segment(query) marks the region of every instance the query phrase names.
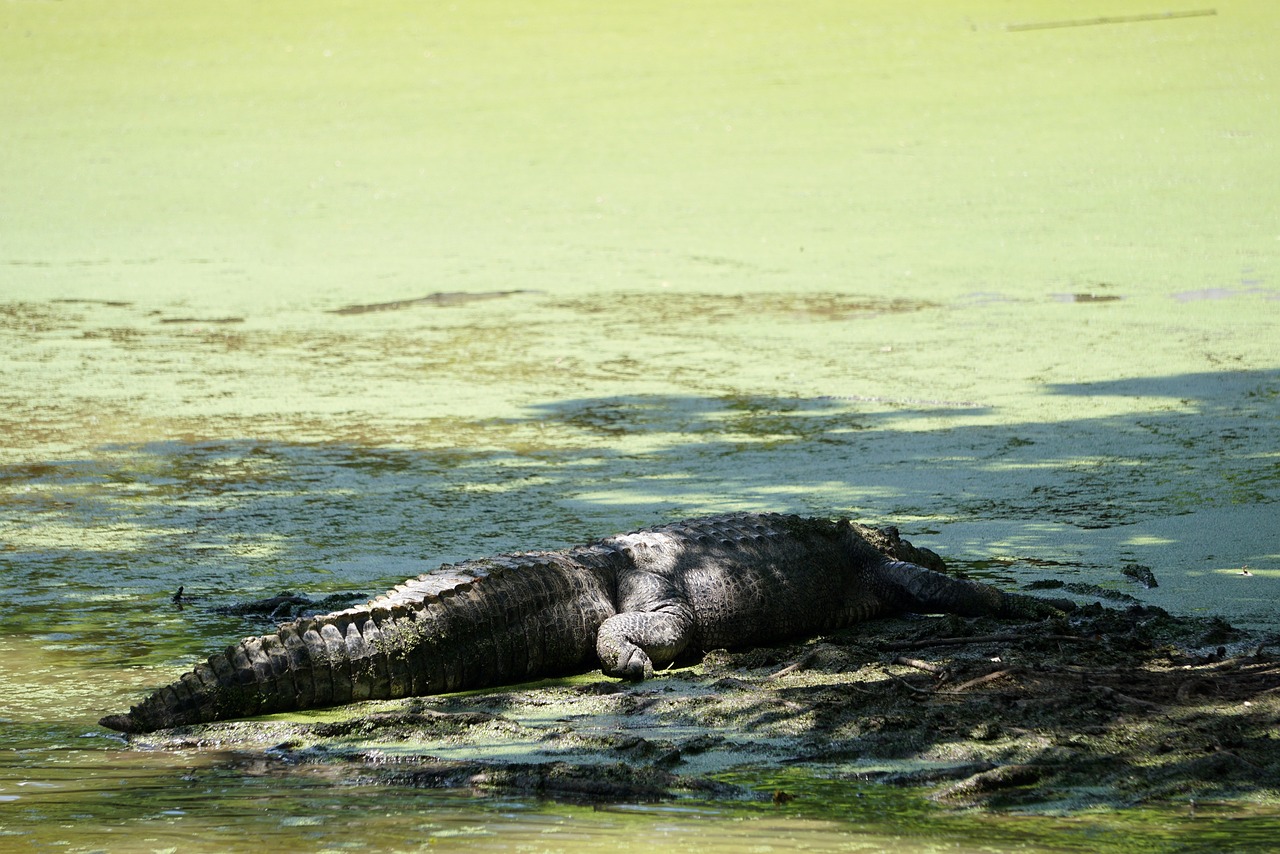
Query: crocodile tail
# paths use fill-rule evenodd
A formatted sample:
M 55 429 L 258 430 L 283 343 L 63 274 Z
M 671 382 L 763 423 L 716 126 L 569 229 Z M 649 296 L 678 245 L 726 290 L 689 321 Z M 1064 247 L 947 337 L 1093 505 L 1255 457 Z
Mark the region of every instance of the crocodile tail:
M 241 640 L 149 696 L 125 714 L 108 715 L 99 721 L 103 727 L 133 733 L 220 720 L 340 705 L 358 701 L 429 695 L 522 681 L 580 666 L 593 654 L 597 628 L 614 611 L 598 576 L 571 561 L 553 556 L 512 556 L 464 565 L 407 582 L 362 607 L 282 624 L 275 633 Z
M 1015 593 L 1002 592 L 1002 607 L 999 616 L 1003 617 L 1033 619 L 1053 618 L 1062 617 L 1076 610 L 1076 604 L 1070 600 L 1059 598 L 1041 598 Z
M 1005 594 L 990 585 L 958 578 L 904 561 L 886 560 L 875 571 L 876 579 L 888 601 L 894 603 L 895 609 L 919 613 L 945 613 L 968 617 L 999 615 L 1004 608 Z
M 947 613 L 966 617 L 1041 618 L 1059 616 L 1075 607 L 1065 600 L 1044 600 L 1021 594 L 1004 592 L 991 585 L 955 577 L 907 562 L 886 560 L 873 571 L 874 583 L 886 601 L 893 603 L 896 609 L 921 613 Z
M 125 714 L 108 715 L 100 720 L 102 726 L 125 732 L 145 732 L 182 725 L 325 706 L 366 699 L 386 699 L 408 695 L 415 686 L 407 665 L 423 617 L 422 612 L 402 605 L 397 615 L 392 609 L 354 609 L 280 625 L 275 633 L 244 639 L 213 655 L 169 685 L 160 688 Z

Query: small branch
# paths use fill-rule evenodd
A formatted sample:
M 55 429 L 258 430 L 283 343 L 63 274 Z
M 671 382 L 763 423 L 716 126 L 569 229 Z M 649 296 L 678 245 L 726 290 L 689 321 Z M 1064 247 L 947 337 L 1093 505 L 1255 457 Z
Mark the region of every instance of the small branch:
M 943 692 L 934 690 L 930 690 L 918 688 L 910 684 L 900 677 L 892 674 L 887 674 L 894 682 L 912 692 L 923 695 L 932 696 L 949 692 Z
M 1010 642 L 1021 640 L 1021 636 L 1009 634 L 980 636 L 938 638 L 913 641 L 900 641 L 883 643 L 882 647 L 889 650 L 898 650 L 919 649 L 937 646 L 948 646 L 987 643 Z
M 1021 672 L 1021 668 L 1005 668 L 967 681 L 953 687 L 946 693 L 962 693 L 970 688 L 994 681 L 1006 675 L 1013 675 Z
M 951 646 L 990 643 L 1004 643 L 1039 639 L 1062 642 L 1081 643 L 1094 642 L 1096 638 L 1067 635 L 1052 634 L 1048 635 L 1033 635 L 1000 634 L 994 635 L 963 637 L 948 637 L 907 641 L 893 641 L 882 643 L 881 648 L 888 650 L 903 650 L 920 649 L 938 646 Z
M 794 662 L 767 676 L 767 680 L 775 680 L 795 672 L 805 669 L 812 663 L 816 656 L 816 651 L 810 651 Z
M 984 697 L 999 696 L 991 693 L 986 693 L 979 695 L 969 695 L 966 689 L 995 680 L 1003 676 L 1020 672 L 1021 668 L 1008 668 L 963 683 L 952 689 L 923 689 L 915 687 L 896 675 L 888 674 L 896 683 L 915 693 L 930 696 L 980 696 Z
M 940 677 L 945 674 L 946 670 L 940 666 L 932 663 L 910 658 L 903 656 L 899 656 L 894 659 L 893 663 L 895 664 L 914 668 L 931 674 Z

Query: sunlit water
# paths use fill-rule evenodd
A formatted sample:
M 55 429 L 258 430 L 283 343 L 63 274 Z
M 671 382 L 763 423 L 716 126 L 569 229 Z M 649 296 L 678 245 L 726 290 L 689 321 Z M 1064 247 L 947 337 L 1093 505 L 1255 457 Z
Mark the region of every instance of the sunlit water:
M 438 563 L 507 550 L 552 547 L 680 516 L 748 507 L 885 520 L 961 562 L 999 559 L 1004 583 L 1063 575 L 1121 589 L 1152 604 L 1275 629 L 1280 567 L 1276 546 L 1279 271 L 1275 16 L 1264 2 L 1219 3 L 1215 14 L 1160 20 L 1164 7 L 1139 3 L 1132 23 L 1097 22 L 1117 11 L 1105 3 L 937 3 L 639 4 L 622 10 L 583 2 L 349 5 L 341 2 L 185 5 L 126 2 L 8 3 L 0 12 L 0 554 L 7 606 L 0 638 L 0 848 L 19 850 L 621 850 L 1267 850 L 1278 831 L 1273 812 L 1211 803 L 1060 818 L 953 815 L 895 789 L 760 772 L 736 781 L 765 794 L 784 786 L 797 801 L 583 807 L 524 798 L 358 785 L 336 772 L 215 751 L 135 752 L 93 723 L 225 642 L 265 626 L 212 608 L 281 591 L 372 594 Z M 1161 587 L 1135 591 L 1113 572 L 1125 560 L 1154 567 Z M 180 609 L 170 601 L 179 585 L 196 601 Z

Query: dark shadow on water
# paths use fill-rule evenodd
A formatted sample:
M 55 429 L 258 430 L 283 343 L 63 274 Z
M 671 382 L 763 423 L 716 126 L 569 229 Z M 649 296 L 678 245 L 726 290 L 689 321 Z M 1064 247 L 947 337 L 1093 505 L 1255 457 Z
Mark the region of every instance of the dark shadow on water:
M 1131 415 L 1017 424 L 972 423 L 984 411 L 960 406 L 767 396 L 683 397 L 634 395 L 549 401 L 518 418 L 486 423 L 505 432 L 552 437 L 505 448 L 418 450 L 326 443 L 295 444 L 252 440 L 108 447 L 95 457 L 0 469 L 0 485 L 8 484 L 0 510 L 40 536 L 0 552 L 14 613 L 5 624 L 10 637 L 55 636 L 47 643 L 73 666 L 178 663 L 264 626 L 213 609 L 286 591 L 319 594 L 357 589 L 373 594 L 442 563 L 507 551 L 554 548 L 628 529 L 712 511 L 748 509 L 849 516 L 871 522 L 937 518 L 1102 528 L 1214 506 L 1275 503 L 1277 496 L 1275 404 L 1280 372 L 1183 375 L 1054 388 L 1059 394 L 1175 397 L 1188 402 Z M 180 585 L 198 601 L 177 611 L 170 599 Z M 928 522 L 906 522 L 904 535 L 928 535 Z M 1003 577 L 1015 579 L 1018 567 L 1001 567 Z M 946 556 L 946 542 L 926 542 Z
M 1268 400 L 1275 401 L 1280 395 L 1280 371 L 1228 371 L 1189 373 L 1170 376 L 1125 378 L 1099 382 L 1047 384 L 1046 390 L 1055 394 L 1085 396 L 1159 397 L 1188 402 L 1209 409 L 1224 407 L 1231 409 L 1249 401 Z

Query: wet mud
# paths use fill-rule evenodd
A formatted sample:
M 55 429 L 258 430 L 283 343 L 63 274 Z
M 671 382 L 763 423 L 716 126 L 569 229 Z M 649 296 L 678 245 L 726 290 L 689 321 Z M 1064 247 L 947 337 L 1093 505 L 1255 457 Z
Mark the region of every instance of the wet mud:
M 944 806 L 1063 812 L 1144 804 L 1181 804 L 1231 797 L 1280 796 L 1280 639 L 1251 636 L 1218 619 L 1177 617 L 1151 607 L 1106 608 L 1095 602 L 1069 617 L 1033 624 L 950 618 L 890 619 L 806 642 L 742 651 L 712 651 L 700 662 L 634 685 L 606 679 L 599 674 L 467 694 L 352 705 L 320 713 L 211 724 L 128 738 L 136 748 L 172 750 L 231 748 L 283 766 L 338 765 L 360 783 L 515 791 L 560 799 L 610 802 L 695 797 L 789 800 L 788 794 L 735 784 L 744 773 L 763 779 L 771 768 L 802 768 L 819 777 L 911 787 Z

